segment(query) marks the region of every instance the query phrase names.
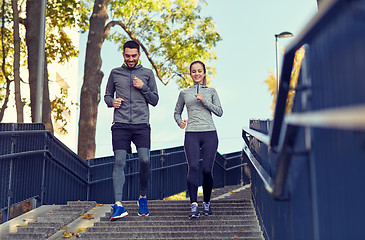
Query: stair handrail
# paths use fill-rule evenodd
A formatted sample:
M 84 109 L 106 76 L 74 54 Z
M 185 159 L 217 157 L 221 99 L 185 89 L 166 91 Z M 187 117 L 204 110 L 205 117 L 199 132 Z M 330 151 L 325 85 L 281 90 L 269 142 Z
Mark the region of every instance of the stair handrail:
M 297 126 L 318 126 L 335 128 L 354 129 L 365 129 L 365 105 L 335 109 L 302 113 L 285 114 L 286 102 L 288 98 L 288 93 L 290 89 L 291 74 L 296 51 L 307 42 L 316 31 L 318 31 L 317 27 L 329 19 L 334 11 L 341 6 L 341 0 L 333 0 L 323 3 L 322 10 L 317 13 L 303 30 L 291 43 L 287 49 L 283 60 L 283 64 L 280 76 L 279 86 L 272 127 L 267 135 L 252 129 L 242 128 L 242 135 L 244 142 L 243 150 L 263 183 L 267 192 L 275 198 L 279 198 L 283 196 L 290 159 L 292 154 L 290 150 L 293 145 L 297 130 Z M 272 178 L 257 160 L 250 150 L 248 136 L 252 137 L 257 139 L 279 154 L 275 176 Z M 350 115 L 345 116 L 342 111 L 347 111 Z M 345 117 L 348 123 L 341 122 Z M 356 119 L 352 117 L 356 114 Z

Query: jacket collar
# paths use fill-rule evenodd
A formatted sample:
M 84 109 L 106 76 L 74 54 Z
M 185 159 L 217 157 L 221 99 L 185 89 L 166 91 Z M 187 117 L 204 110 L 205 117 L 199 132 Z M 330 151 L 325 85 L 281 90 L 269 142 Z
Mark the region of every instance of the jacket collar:
M 191 88 L 197 88 L 198 86 L 199 85 L 199 88 L 207 88 L 207 86 L 201 84 L 194 84 L 188 87 Z
M 137 69 L 142 67 L 141 62 L 141 61 L 139 58 L 136 66 L 132 68 L 128 66 L 124 61 L 122 65 L 123 68 L 132 69 Z

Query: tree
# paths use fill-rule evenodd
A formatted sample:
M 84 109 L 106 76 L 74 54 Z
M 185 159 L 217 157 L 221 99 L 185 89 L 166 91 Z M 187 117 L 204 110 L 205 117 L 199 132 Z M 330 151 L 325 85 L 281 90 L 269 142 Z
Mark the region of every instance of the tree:
M 17 107 L 18 122 L 22 121 L 23 108 L 24 104 L 29 105 L 29 99 L 21 98 L 20 89 L 19 84 L 27 84 L 29 82 L 21 80 L 19 74 L 22 69 L 18 67 L 28 65 L 30 78 L 29 85 L 31 93 L 30 105 L 34 107 L 34 97 L 36 93 L 35 84 L 38 53 L 39 23 L 40 9 L 40 1 L 30 0 L 26 1 L 12 0 L 2 0 L 2 35 L 1 39 L 2 47 L 0 48 L 2 64 L 1 62 L 0 83 L 2 87 L 0 90 L 0 100 L 2 104 L 0 114 L 0 122 L 2 119 L 10 98 L 11 98 L 10 85 L 14 81 L 16 109 Z M 46 63 L 57 62 L 61 64 L 68 61 L 72 57 L 77 56 L 78 51 L 67 34 L 65 30 L 75 28 L 79 24 L 80 18 L 81 6 L 79 0 L 47 0 L 47 16 L 45 45 L 46 59 Z M 54 120 L 64 123 L 61 131 L 67 132 L 64 127 L 67 123 L 64 116 L 58 112 L 65 110 L 69 110 L 66 104 L 67 91 L 63 91 L 61 97 L 52 100 L 51 105 L 48 92 L 48 81 L 47 64 L 44 70 L 44 76 L 45 82 L 44 86 L 43 111 L 43 121 L 48 129 L 53 131 L 51 117 L 51 112 Z M 26 38 L 22 33 L 26 32 Z M 13 6 L 12 10 L 9 6 Z M 27 7 L 28 13 L 25 10 Z
M 41 15 L 39 11 L 41 10 L 41 1 L 33 0 L 27 0 L 26 12 L 27 16 L 25 21 L 26 31 L 26 41 L 28 53 L 28 64 L 29 76 L 30 98 L 32 121 L 33 123 L 35 120 L 35 109 L 37 90 L 37 80 L 38 58 L 39 49 L 40 33 L 40 29 Z M 43 90 L 42 117 L 42 121 L 47 129 L 53 132 L 53 127 L 51 118 L 51 114 L 48 83 L 47 59 L 47 55 L 45 55 L 45 60 L 43 76 Z
M 42 122 L 45 124 L 46 128 L 53 132 L 53 128 L 51 118 L 51 105 L 49 96 L 47 63 L 55 61 L 62 63 L 67 61 L 72 57 L 77 56 L 78 52 L 71 40 L 65 32 L 63 28 L 71 27 L 75 27 L 78 22 L 77 16 L 80 10 L 80 3 L 76 0 L 47 0 L 47 10 L 45 52 L 44 83 L 43 95 Z M 38 50 L 39 36 L 40 14 L 39 13 L 41 2 L 37 0 L 27 0 L 27 17 L 25 21 L 26 31 L 26 40 L 28 52 L 29 81 L 31 101 L 32 119 L 34 122 L 36 89 Z M 56 114 L 56 121 L 62 116 Z
M 24 104 L 21 99 L 20 82 L 20 53 L 21 55 L 20 48 L 20 42 L 21 42 L 19 34 L 19 18 L 18 1 L 16 0 L 12 0 L 13 18 L 14 24 L 13 22 L 14 48 L 14 59 L 13 63 L 14 73 L 15 97 L 16 108 L 17 112 L 17 122 L 24 122 L 23 111 Z
M 8 19 L 7 12 L 7 5 L 5 0 L 3 0 L 2 3 L 1 13 L 2 17 L 1 36 L 1 50 L 2 54 L 1 73 L 1 82 L 3 86 L 1 89 L 0 99 L 3 101 L 0 112 L 0 121 L 2 121 L 9 99 L 10 94 L 11 74 L 11 68 L 7 62 L 6 60 L 9 50 L 9 49 L 5 47 L 9 44 L 11 37 L 11 30 L 8 29 L 5 25 L 6 19 Z
M 128 39 L 132 39 L 138 42 L 160 81 L 165 85 L 172 80 L 177 82 L 181 88 L 187 87 L 191 82 L 188 73 L 189 64 L 194 60 L 202 60 L 208 62 L 208 76 L 215 73 L 214 67 L 209 65 L 212 59 L 217 59 L 213 49 L 221 38 L 214 28 L 214 24 L 211 17 L 200 17 L 201 5 L 206 1 L 188 0 L 162 0 L 158 1 L 152 0 L 95 0 L 91 17 L 87 45 L 84 72 L 84 80 L 81 91 L 79 128 L 78 149 L 78 155 L 84 159 L 94 158 L 95 152 L 95 135 L 97 112 L 97 108 L 100 101 L 100 87 L 103 76 L 101 69 L 101 58 L 100 54 L 102 45 L 105 39 L 112 40 L 122 48 L 122 44 Z M 110 30 L 115 26 L 121 27 L 122 32 Z M 112 16 L 112 20 L 107 23 L 108 13 Z

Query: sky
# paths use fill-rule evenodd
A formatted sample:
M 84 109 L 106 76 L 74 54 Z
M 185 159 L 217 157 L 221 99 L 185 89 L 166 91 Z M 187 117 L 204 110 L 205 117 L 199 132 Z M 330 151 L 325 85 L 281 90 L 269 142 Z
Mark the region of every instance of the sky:
M 207 0 L 208 5 L 202 7 L 202 15 L 212 17 L 216 25 L 216 29 L 222 38 L 215 49 L 219 60 L 213 61 L 217 73 L 210 83 L 217 90 L 224 112 L 222 117 L 213 117 L 217 129 L 219 140 L 218 153 L 224 154 L 243 150 L 242 128 L 249 126 L 250 119 L 272 119 L 272 112 L 271 107 L 272 97 L 264 80 L 269 77 L 271 71 L 275 74 L 276 65 L 275 42 L 275 35 L 285 31 L 293 32 L 294 38 L 279 38 L 279 47 L 280 55 L 279 62 L 280 66 L 284 49 L 294 40 L 317 12 L 317 0 L 259 0 L 255 1 L 241 0 Z M 184 130 L 180 129 L 174 121 L 173 114 L 179 91 L 177 84 L 172 82 L 165 86 L 156 78 L 160 99 L 157 107 L 150 107 L 151 141 L 151 150 L 182 146 L 184 139 Z M 113 110 L 107 108 L 103 100 L 107 79 L 111 70 L 116 67 L 120 66 L 123 62 L 122 52 L 118 51 L 117 46 L 109 42 L 104 42 L 102 50 L 102 70 L 104 74 L 101 89 L 101 99 L 98 109 L 98 114 L 96 134 L 96 157 L 113 156 L 110 129 L 113 119 Z M 82 79 L 87 35 L 80 35 L 79 77 L 80 87 Z M 149 64 L 142 55 L 142 65 L 150 68 Z M 182 115 L 186 117 L 186 110 Z

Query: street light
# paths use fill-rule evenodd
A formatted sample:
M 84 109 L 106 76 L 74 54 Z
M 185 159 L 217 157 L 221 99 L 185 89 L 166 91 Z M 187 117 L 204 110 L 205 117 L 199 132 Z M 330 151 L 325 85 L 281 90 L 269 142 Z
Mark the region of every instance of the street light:
M 277 89 L 276 93 L 278 94 L 279 84 L 279 66 L 278 61 L 279 63 L 278 45 L 278 38 L 282 38 L 291 37 L 294 35 L 292 33 L 285 31 L 286 32 L 282 32 L 279 34 L 275 34 L 276 51 L 276 75 L 277 85 Z

